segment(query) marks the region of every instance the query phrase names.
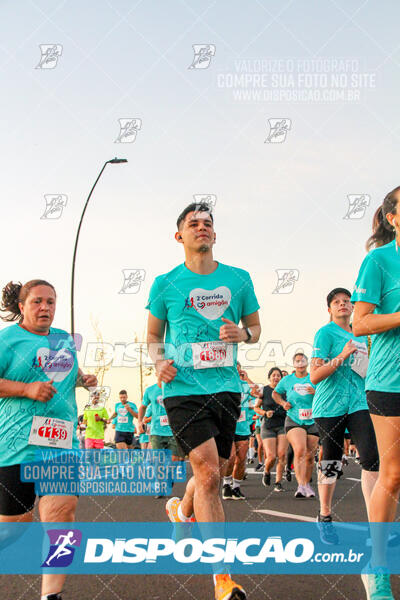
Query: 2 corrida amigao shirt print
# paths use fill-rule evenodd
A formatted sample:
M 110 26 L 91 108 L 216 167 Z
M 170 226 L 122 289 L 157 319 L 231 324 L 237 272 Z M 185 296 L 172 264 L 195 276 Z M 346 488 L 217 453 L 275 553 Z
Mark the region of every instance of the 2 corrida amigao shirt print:
M 157 277 L 152 285 L 147 306 L 153 316 L 167 322 L 165 341 L 165 359 L 174 359 L 174 365 L 177 369 L 177 374 L 173 381 L 163 385 L 163 397 L 184 396 L 195 394 L 204 395 L 221 392 L 241 392 L 241 382 L 236 368 L 237 344 L 219 341 L 219 329 L 223 325 L 222 316 L 238 324 L 241 318 L 257 311 L 259 306 L 249 273 L 241 269 L 219 263 L 214 273 L 203 275 L 192 272 L 183 263 L 168 273 Z

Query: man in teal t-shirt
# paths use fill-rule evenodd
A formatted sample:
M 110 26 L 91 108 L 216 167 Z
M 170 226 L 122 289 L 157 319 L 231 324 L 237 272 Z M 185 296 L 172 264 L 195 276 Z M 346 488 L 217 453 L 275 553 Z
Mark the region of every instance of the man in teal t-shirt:
M 119 402 L 115 404 L 115 409 L 108 422 L 112 422 L 115 417 L 117 421 L 116 424 L 115 441 L 117 449 L 131 449 L 134 444 L 134 439 L 135 427 L 133 419 L 138 417 L 137 408 L 136 404 L 132 402 L 128 402 L 128 395 L 126 389 L 119 391 Z
M 240 379 L 236 369 L 237 343 L 244 341 L 249 343 L 259 341 L 260 329 L 258 311 L 259 307 L 249 273 L 245 270 L 223 264 L 214 260 L 212 251 L 216 238 L 213 216 L 208 205 L 192 203 L 178 216 L 175 240 L 182 245 L 185 253 L 185 262 L 164 275 L 156 277 L 149 294 L 148 345 L 150 355 L 155 363 L 158 381 L 163 387 L 163 396 L 171 428 L 179 444 L 188 455 L 193 470 L 196 474 L 197 497 L 203 498 L 196 505 L 196 517 L 201 521 L 223 521 L 224 515 L 217 484 L 210 486 L 210 478 L 214 481 L 225 460 L 229 458 L 237 420 L 240 412 Z M 168 517 L 175 522 L 193 518 L 194 477 L 188 483 L 183 500 L 172 498 L 167 504 Z M 235 584 L 230 580 L 216 579 L 215 598 L 228 597 Z

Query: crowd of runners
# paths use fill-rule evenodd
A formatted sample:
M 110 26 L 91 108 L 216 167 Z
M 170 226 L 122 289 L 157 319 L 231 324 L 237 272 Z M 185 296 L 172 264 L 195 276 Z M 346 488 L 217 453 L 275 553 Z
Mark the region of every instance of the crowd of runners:
M 238 343 L 257 343 L 261 334 L 259 306 L 249 272 L 213 260 L 213 247 L 216 238 L 213 215 L 207 204 L 190 204 L 178 217 L 175 240 L 184 247 L 185 262 L 154 280 L 148 299 L 147 349 L 155 365 L 157 383 L 147 388 L 139 404 L 129 401 L 127 391 L 122 389 L 111 415 L 101 403 L 98 391 L 91 392 L 90 403 L 78 420 L 75 395 L 75 387 L 96 388 L 97 379 L 79 370 L 74 340 L 66 331 L 52 327 L 56 305 L 56 291 L 49 282 L 37 279 L 21 285 L 11 282 L 4 287 L 1 302 L 2 320 L 18 322 L 0 330 L 0 522 L 32 521 L 35 498 L 34 484 L 20 481 L 20 464 L 34 459 L 36 447 L 46 447 L 45 438 L 49 431 L 63 432 L 52 445 L 61 449 L 103 449 L 105 427 L 114 427 L 116 449 L 139 447 L 170 450 L 175 460 L 189 459 L 192 473 L 182 498 L 172 497 L 166 503 L 167 515 L 172 522 L 224 522 L 223 500 L 245 500 L 243 481 L 248 463 L 262 473 L 261 484 L 277 493 L 284 493 L 284 479 L 297 478 L 296 498 L 314 498 L 318 487 L 319 510 L 315 517 L 325 544 L 338 543 L 331 513 L 336 483 L 341 474 L 350 442 L 355 447 L 361 468 L 361 484 L 368 519 L 372 522 L 394 521 L 400 489 L 400 373 L 398 360 L 400 316 L 400 222 L 397 212 L 400 187 L 389 193 L 375 214 L 372 235 L 367 244 L 368 253 L 359 270 L 353 293 L 344 287 L 333 287 L 326 297 L 327 322 L 315 333 L 312 357 L 296 351 L 290 374 L 275 366 L 266 375 L 263 386 L 251 380 L 245 366 L 237 362 Z M 372 559 L 362 577 L 368 600 L 393 600 L 386 562 L 386 538 L 372 532 Z M 41 521 L 73 522 L 78 498 L 74 496 L 42 496 L 37 504 Z M 245 590 L 225 571 L 214 573 L 215 600 L 245 600 Z M 65 575 L 53 572 L 42 576 L 42 600 L 60 600 Z M 313 465 L 317 455 L 319 477 L 312 483 Z M 275 481 L 270 481 L 274 467 Z

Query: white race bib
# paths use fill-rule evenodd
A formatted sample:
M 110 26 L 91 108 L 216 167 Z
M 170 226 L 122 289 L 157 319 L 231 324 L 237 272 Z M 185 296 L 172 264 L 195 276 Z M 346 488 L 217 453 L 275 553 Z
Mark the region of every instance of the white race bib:
M 352 355 L 353 357 L 351 366 L 352 370 L 363 378 L 367 377 L 366 376 L 369 362 L 367 344 L 358 342 L 352 340 L 354 344 L 357 348 L 357 351 Z
M 120 423 L 128 423 L 128 417 L 126 416 L 118 416 L 117 422 Z
M 302 420 L 308 420 L 312 419 L 312 408 L 307 408 L 309 409 L 299 409 L 299 418 Z
M 222 367 L 233 367 L 233 344 L 220 341 L 211 341 L 209 342 L 202 342 L 192 343 L 193 363 L 193 367 L 196 369 L 200 369 Z
M 241 412 L 237 422 L 244 422 L 246 419 L 246 412 L 245 410 L 241 410 Z
M 52 418 L 41 416 L 33 416 L 32 423 L 29 439 L 29 444 L 35 445 L 46 446 L 56 448 L 72 449 L 73 431 L 73 422 L 60 419 Z
M 160 418 L 160 425 L 163 426 L 168 426 L 169 424 L 168 420 L 168 416 L 166 415 L 161 415 Z

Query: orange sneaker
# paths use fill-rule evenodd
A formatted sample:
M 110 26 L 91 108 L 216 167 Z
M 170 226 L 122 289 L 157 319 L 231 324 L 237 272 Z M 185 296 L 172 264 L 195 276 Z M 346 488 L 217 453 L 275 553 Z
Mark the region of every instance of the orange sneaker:
M 181 500 L 177 497 L 171 497 L 167 502 L 166 507 L 166 511 L 167 515 L 171 522 L 176 523 L 183 523 L 183 521 L 179 518 L 178 513 L 178 508 L 181 502 Z M 185 521 L 188 523 L 194 523 L 196 518 L 192 517 L 189 521 Z
M 238 584 L 234 582 L 228 574 L 225 574 L 216 576 L 215 593 L 215 600 L 246 600 L 247 596 L 243 588 Z

